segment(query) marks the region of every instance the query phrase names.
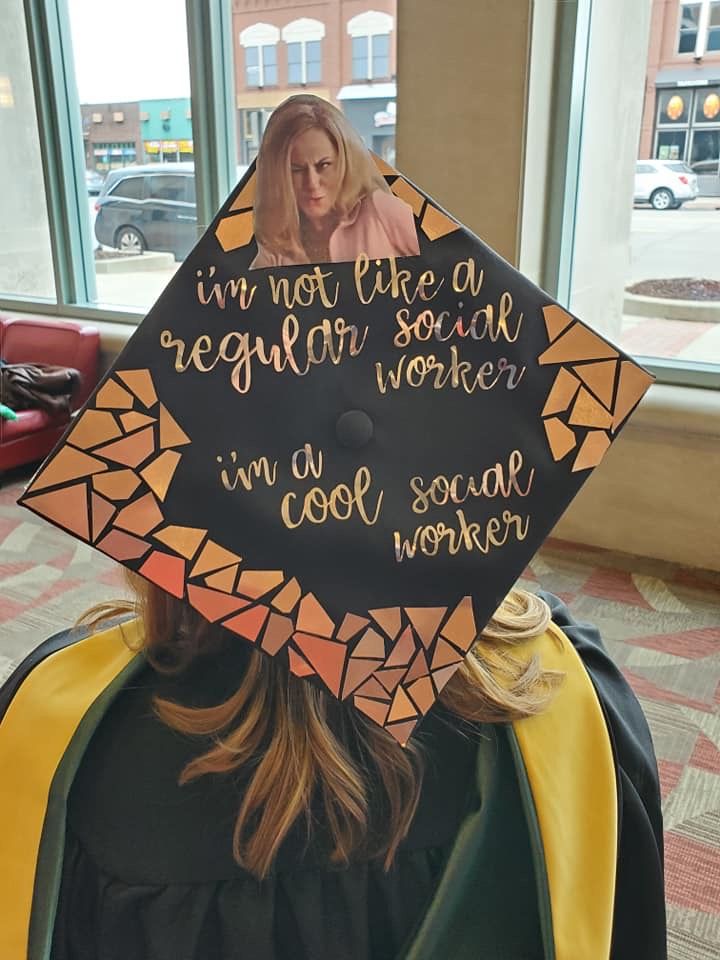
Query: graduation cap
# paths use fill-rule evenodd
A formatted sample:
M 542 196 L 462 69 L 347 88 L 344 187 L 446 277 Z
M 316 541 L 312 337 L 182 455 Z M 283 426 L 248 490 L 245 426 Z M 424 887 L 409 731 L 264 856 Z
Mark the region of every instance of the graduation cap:
M 292 671 L 359 709 L 404 744 L 470 649 L 477 636 L 616 436 L 653 379 L 644 369 L 541 291 L 388 164 L 370 154 L 336 109 L 313 97 L 295 97 L 273 112 L 260 154 L 24 493 L 20 503 L 123 564 L 270 656 L 283 657 Z

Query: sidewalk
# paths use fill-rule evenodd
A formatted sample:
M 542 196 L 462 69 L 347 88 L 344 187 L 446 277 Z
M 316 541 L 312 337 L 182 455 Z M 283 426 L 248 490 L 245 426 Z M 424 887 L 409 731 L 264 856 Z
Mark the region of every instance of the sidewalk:
M 720 363 L 720 324 L 659 318 L 650 318 L 628 315 L 623 316 L 619 345 L 630 354 L 639 355 L 651 355 L 656 357 L 710 363 Z

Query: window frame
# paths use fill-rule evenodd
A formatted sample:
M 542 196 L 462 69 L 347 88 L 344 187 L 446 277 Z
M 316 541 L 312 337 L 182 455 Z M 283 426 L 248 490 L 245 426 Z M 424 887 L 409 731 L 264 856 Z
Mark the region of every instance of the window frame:
M 0 295 L 0 311 L 20 312 L 118 324 L 138 325 L 147 310 L 97 305 L 91 229 L 88 214 L 81 113 L 74 72 L 68 0 L 23 0 L 47 207 L 55 284 L 55 298 Z M 202 109 L 192 109 L 198 237 L 204 231 L 236 182 L 233 40 L 231 4 L 226 0 L 206 0 L 201 4 L 185 0 L 192 104 L 202 105 Z
M 681 2 L 678 7 L 678 22 L 676 34 L 675 55 L 682 57 L 694 57 L 702 29 L 703 7 L 704 5 L 703 0 L 694 0 L 694 2 L 686 3 Z M 698 17 L 697 24 L 694 30 L 687 29 L 683 30 L 683 9 L 686 7 L 697 7 L 698 13 Z M 683 37 L 693 31 L 695 35 L 695 40 L 691 50 L 681 51 L 680 47 Z

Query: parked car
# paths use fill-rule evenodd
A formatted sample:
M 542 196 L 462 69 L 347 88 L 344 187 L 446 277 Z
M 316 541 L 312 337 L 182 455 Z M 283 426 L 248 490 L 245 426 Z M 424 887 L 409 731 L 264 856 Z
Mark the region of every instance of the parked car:
M 641 160 L 636 163 L 634 194 L 634 203 L 648 203 L 656 210 L 678 209 L 686 201 L 697 198 L 699 191 L 697 176 L 685 162 L 668 160 Z
M 190 162 L 130 166 L 109 172 L 96 203 L 95 236 L 100 243 L 128 253 L 141 253 L 146 250 L 169 251 L 180 261 L 185 258 L 198 239 L 194 170 L 194 165 Z
M 89 196 L 98 196 L 103 186 L 104 179 L 103 175 L 96 170 L 92 169 L 86 169 L 85 173 L 86 185 Z

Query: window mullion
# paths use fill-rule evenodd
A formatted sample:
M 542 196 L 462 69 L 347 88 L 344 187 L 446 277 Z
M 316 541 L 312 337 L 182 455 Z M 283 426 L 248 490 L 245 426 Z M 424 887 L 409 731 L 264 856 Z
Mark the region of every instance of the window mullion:
M 231 5 L 225 0 L 209 0 L 203 3 L 186 0 L 191 91 L 193 107 L 192 115 L 198 224 L 203 231 L 212 220 L 237 180 L 235 149 L 235 95 L 233 82 Z M 263 71 L 262 46 L 257 46 L 261 83 L 264 78 Z
M 25 13 L 50 230 L 57 300 L 60 307 L 76 304 L 85 305 L 96 300 L 92 240 L 85 182 L 80 106 L 75 78 L 67 0 L 24 0 Z

